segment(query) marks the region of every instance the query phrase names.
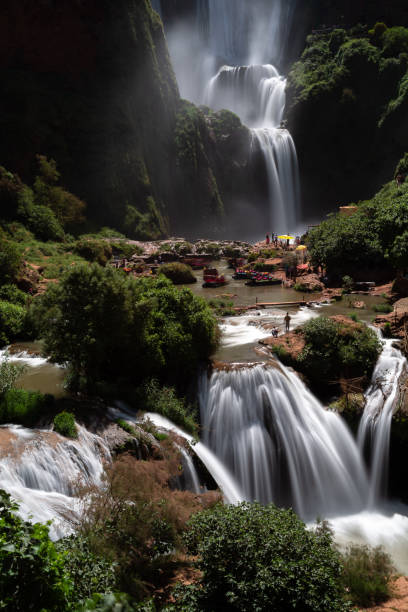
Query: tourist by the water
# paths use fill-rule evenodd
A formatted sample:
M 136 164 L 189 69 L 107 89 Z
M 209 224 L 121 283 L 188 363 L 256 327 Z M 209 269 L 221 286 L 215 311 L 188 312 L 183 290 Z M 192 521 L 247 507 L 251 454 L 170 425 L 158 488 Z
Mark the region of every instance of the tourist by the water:
M 285 331 L 288 332 L 290 331 L 290 325 L 291 317 L 290 317 L 288 312 L 287 311 L 285 318 L 284 316 L 285 326 Z
M 266 234 L 266 241 L 265 239 L 266 245 L 268 245 L 270 244 L 270 239 L 269 234 Z

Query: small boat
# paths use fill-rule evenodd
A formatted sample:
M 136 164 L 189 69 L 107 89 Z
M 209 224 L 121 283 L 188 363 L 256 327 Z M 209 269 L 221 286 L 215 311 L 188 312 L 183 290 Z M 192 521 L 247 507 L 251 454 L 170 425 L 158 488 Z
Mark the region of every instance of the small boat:
M 184 264 L 188 265 L 194 270 L 196 270 L 203 269 L 208 263 L 207 259 L 198 257 L 196 258 L 188 258 L 186 257 L 181 260 Z
M 253 272 L 250 279 L 244 285 L 251 286 L 267 286 L 272 285 L 281 284 L 282 279 L 274 277 L 269 273 L 259 273 Z
M 213 268 L 208 268 L 204 270 L 203 277 L 203 288 L 215 287 L 224 286 L 227 282 L 224 276 L 219 274 L 217 269 Z
M 246 270 L 242 268 L 236 268 L 235 272 L 233 276 L 234 280 L 239 280 L 250 279 L 252 274 L 252 271 Z

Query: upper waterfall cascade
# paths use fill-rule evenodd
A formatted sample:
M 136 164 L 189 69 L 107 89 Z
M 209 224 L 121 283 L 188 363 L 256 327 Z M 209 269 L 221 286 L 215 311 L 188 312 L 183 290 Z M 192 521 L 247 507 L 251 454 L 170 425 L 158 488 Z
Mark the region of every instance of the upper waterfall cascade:
M 281 0 L 255 0 L 249 3 L 245 0 L 198 0 L 196 7 L 196 27 L 190 23 L 186 29 L 174 27 L 168 34 L 169 47 L 182 96 L 199 104 L 203 103 L 215 110 L 227 109 L 236 113 L 244 123 L 252 129 L 253 154 L 260 152 L 263 157 L 267 176 L 269 209 L 265 214 L 265 224 L 268 230 L 280 233 L 294 232 L 297 228 L 300 196 L 298 163 L 295 146 L 290 133 L 281 127 L 286 102 L 285 93 L 286 81 L 271 63 L 279 60 L 286 44 L 296 0 L 288 2 Z

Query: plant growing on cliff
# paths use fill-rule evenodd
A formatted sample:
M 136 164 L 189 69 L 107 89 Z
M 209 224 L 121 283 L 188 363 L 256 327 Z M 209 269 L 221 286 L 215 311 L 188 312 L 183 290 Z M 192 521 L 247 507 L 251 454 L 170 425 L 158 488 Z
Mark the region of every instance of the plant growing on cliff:
M 395 569 L 389 556 L 380 546 L 372 549 L 366 546 L 351 545 L 342 556 L 343 570 L 343 581 L 354 604 L 364 608 L 378 605 L 389 599 L 392 594 L 392 588 L 391 583 L 392 579 L 395 574 Z
M 330 532 L 322 526 L 315 531 L 308 530 L 293 511 L 279 509 L 272 505 L 263 506 L 257 503 L 244 503 L 237 506 L 218 505 L 213 509 L 194 515 L 188 524 L 188 529 L 184 537 L 188 553 L 197 559 L 196 564 L 201 573 L 200 581 L 181 588 L 176 595 L 178 605 L 191 611 L 214 610 L 289 610 L 300 609 L 305 612 L 337 612 L 349 610 L 349 605 L 345 601 L 345 590 L 341 582 L 341 566 L 340 557 L 333 547 Z
M 75 418 L 73 414 L 69 412 L 63 411 L 55 416 L 53 422 L 54 427 L 54 431 L 65 437 L 73 438 L 77 438 L 78 434 L 75 422 Z

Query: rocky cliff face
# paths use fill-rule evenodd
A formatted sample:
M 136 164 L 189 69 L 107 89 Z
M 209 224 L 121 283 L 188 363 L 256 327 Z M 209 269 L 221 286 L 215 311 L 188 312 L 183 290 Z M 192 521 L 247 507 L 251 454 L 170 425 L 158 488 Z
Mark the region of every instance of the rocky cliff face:
M 217 138 L 212 137 L 207 122 L 196 113 L 196 124 L 191 133 L 196 151 L 195 167 L 188 155 L 180 155 L 180 139 L 186 107 L 181 101 L 169 58 L 161 22 L 147 0 L 60 0 L 56 3 L 50 0 L 3 0 L 0 21 L 0 157 L 2 164 L 21 175 L 24 180 L 30 181 L 35 170 L 35 154 L 40 153 L 55 158 L 68 188 L 88 202 L 88 215 L 92 221 L 115 226 L 136 237 L 154 237 L 185 228 L 188 217 L 206 229 L 215 231 L 220 225 L 224 211 L 223 188 L 217 184 L 217 178 L 222 176 L 223 155 L 216 152 Z

